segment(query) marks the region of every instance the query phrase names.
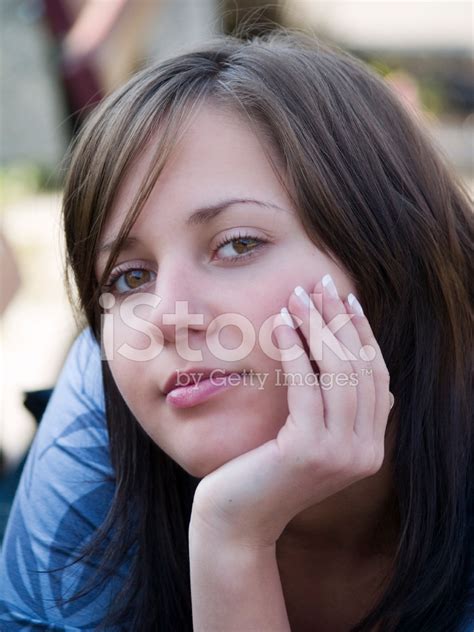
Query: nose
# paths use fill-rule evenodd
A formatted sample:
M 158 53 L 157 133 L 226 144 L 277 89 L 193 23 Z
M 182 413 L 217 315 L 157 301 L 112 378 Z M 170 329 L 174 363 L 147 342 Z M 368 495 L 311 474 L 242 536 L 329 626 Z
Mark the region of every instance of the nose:
M 209 324 L 215 316 L 213 306 L 210 301 L 212 294 L 210 288 L 206 289 L 204 278 L 194 266 L 187 262 L 175 262 L 160 266 L 153 292 L 153 303 L 147 307 L 146 319 L 150 325 L 151 329 L 159 328 L 162 336 L 164 345 L 169 344 L 176 345 L 180 337 L 187 336 L 190 348 L 195 349 L 203 349 Z M 150 331 L 151 337 L 154 332 Z

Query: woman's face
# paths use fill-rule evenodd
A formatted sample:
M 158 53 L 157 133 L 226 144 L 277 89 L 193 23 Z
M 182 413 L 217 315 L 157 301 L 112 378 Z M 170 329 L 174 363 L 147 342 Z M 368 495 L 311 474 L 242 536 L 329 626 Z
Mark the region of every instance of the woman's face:
M 121 252 L 112 271 L 121 275 L 108 290 L 103 330 L 105 350 L 115 380 L 123 397 L 143 429 L 168 455 L 192 475 L 201 478 L 224 463 L 276 437 L 288 414 L 287 392 L 278 355 L 269 352 L 268 334 L 273 318 L 286 303 L 296 285 L 302 285 L 309 294 L 324 275 L 330 272 L 342 298 L 355 289 L 347 274 L 313 244 L 307 236 L 255 133 L 239 118 L 206 103 L 198 113 L 168 161 L 129 236 L 133 238 Z M 247 377 L 196 405 L 178 409 L 163 392 L 167 378 L 181 371 L 202 367 L 247 373 Z M 100 239 L 102 246 L 116 237 L 150 163 L 150 153 L 145 152 L 124 181 Z M 194 211 L 233 199 L 255 200 L 259 202 L 236 202 L 206 220 L 187 222 Z M 96 262 L 97 275 L 103 271 L 108 255 L 105 250 Z M 201 315 L 187 320 L 175 302 L 183 300 L 189 314 Z M 250 240 L 238 242 L 239 236 L 248 236 Z M 224 239 L 236 240 L 220 247 Z M 196 372 L 192 380 L 200 381 Z

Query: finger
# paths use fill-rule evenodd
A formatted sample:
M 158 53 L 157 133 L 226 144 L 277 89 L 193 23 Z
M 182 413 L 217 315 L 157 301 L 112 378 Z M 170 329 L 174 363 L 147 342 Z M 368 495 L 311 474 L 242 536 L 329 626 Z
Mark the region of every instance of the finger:
M 355 389 L 346 385 L 353 368 L 341 344 L 327 324 L 322 314 L 311 301 L 312 308 L 305 304 L 309 299 L 308 295 L 300 291 L 300 297 L 294 292 L 290 299 L 290 308 L 301 320 L 300 328 L 308 343 L 312 358 L 316 361 L 320 371 L 320 381 L 327 427 L 338 433 L 352 432 L 355 417 L 357 409 L 357 394 Z
M 359 336 L 362 344 L 365 349 L 373 349 L 374 359 L 371 361 L 372 367 L 375 391 L 375 404 L 373 420 L 373 436 L 376 443 L 383 443 L 389 413 L 391 406 L 391 400 L 389 388 L 390 380 L 390 375 L 381 350 L 372 330 L 371 326 L 363 312 L 359 302 L 351 295 L 348 296 L 347 307 L 354 315 L 352 322 L 359 332 Z M 349 303 L 349 299 L 352 299 L 352 304 Z
M 357 397 L 357 410 L 354 422 L 354 432 L 364 441 L 373 439 L 373 422 L 375 406 L 375 388 L 371 360 L 371 348 L 365 348 L 360 339 L 358 331 L 352 322 L 354 315 L 339 295 L 334 282 L 328 274 L 322 280 L 317 283 L 314 289 L 314 301 L 318 304 L 329 327 L 347 351 L 352 371 L 348 387 L 356 389 Z
M 303 347 L 291 316 L 285 306 L 280 314 L 275 317 L 273 326 L 278 346 L 282 351 L 281 356 L 281 361 L 285 379 L 288 389 L 288 401 L 289 411 L 295 422 L 313 432 L 315 428 L 325 429 L 323 401 L 319 387 L 315 386 L 317 379 L 311 366 L 310 360 Z

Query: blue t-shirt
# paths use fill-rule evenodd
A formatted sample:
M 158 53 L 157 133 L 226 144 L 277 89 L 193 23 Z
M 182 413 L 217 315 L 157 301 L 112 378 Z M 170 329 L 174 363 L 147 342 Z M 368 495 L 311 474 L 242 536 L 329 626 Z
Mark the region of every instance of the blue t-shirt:
M 44 572 L 64 565 L 72 561 L 79 550 L 105 518 L 114 493 L 114 478 L 109 456 L 101 372 L 99 347 L 87 328 L 74 342 L 38 429 L 28 455 L 7 524 L 0 562 L 0 630 L 92 630 L 98 626 L 126 576 L 128 564 L 124 564 L 109 581 L 102 583 L 98 589 L 70 603 L 58 604 L 58 597 L 69 597 L 94 576 L 95 569 L 90 560 L 77 563 L 56 572 Z
M 58 602 L 60 597 L 67 597 L 83 586 L 94 576 L 95 568 L 90 558 L 55 572 L 44 572 L 64 565 L 73 560 L 82 545 L 90 539 L 105 517 L 114 493 L 114 476 L 109 457 L 101 371 L 100 349 L 87 328 L 80 335 L 73 344 L 29 452 L 9 518 L 0 559 L 0 632 L 24 630 L 93 630 L 99 625 L 126 578 L 130 559 L 126 560 L 110 579 L 82 598 L 62 605 Z M 457 632 L 474 632 L 474 617 L 470 614 Z

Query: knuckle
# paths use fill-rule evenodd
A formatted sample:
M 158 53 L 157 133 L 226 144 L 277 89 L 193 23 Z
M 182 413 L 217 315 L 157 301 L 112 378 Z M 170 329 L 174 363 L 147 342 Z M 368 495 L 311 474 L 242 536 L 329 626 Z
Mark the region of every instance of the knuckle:
M 347 448 L 339 448 L 337 452 L 333 458 L 332 469 L 336 472 L 340 474 L 348 475 L 353 472 L 353 455 L 351 450 Z
M 337 474 L 345 471 L 350 468 L 352 458 L 351 451 L 343 446 L 337 441 L 333 442 L 328 442 L 320 452 L 312 460 L 312 465 L 319 470 L 322 468 L 330 473 Z
M 383 442 L 382 445 L 378 447 L 375 448 L 375 456 L 374 461 L 375 472 L 379 471 L 383 464 L 385 455 Z
M 364 446 L 359 450 L 355 459 L 356 464 L 355 468 L 360 478 L 363 478 L 374 474 L 379 471 L 383 461 L 383 451 L 379 450 L 374 444 Z
M 340 441 L 326 445 L 315 453 L 310 454 L 303 460 L 305 469 L 307 467 L 310 472 L 317 472 L 320 474 L 322 469 L 332 475 L 353 480 L 358 480 L 374 474 L 378 472 L 382 465 L 384 457 L 384 453 L 383 446 L 380 447 L 373 444 L 357 446 L 349 443 L 341 445 Z
M 365 470 L 368 475 L 372 475 L 378 472 L 382 466 L 383 460 L 383 450 L 379 449 L 375 446 L 372 446 L 372 448 L 367 454 L 366 466 Z

